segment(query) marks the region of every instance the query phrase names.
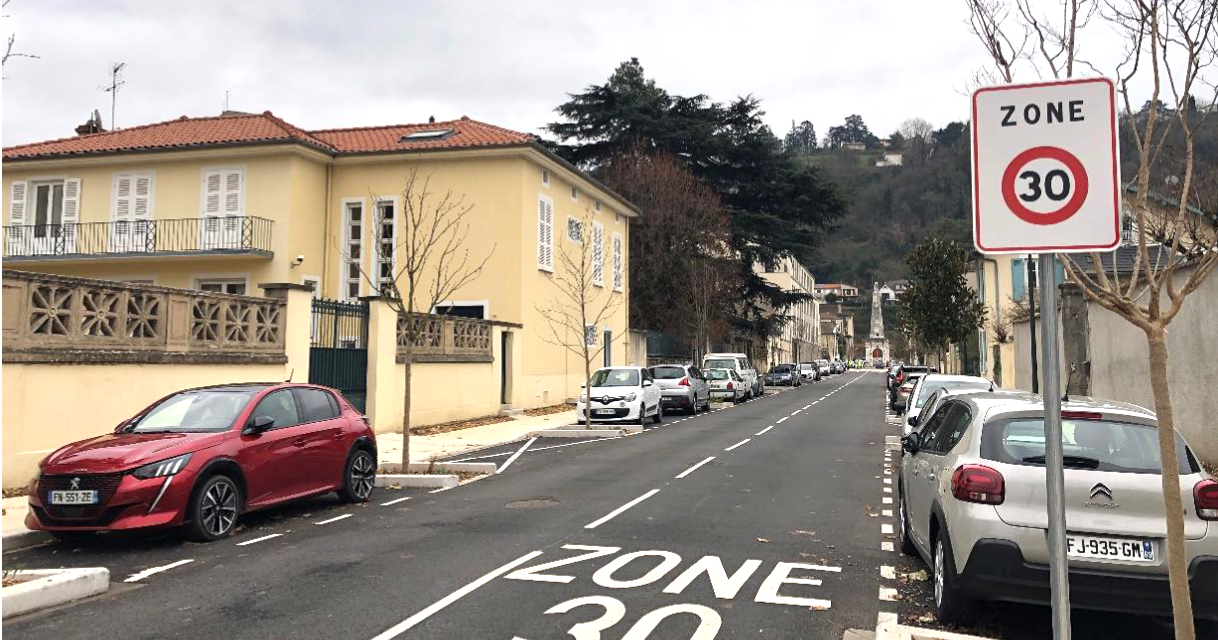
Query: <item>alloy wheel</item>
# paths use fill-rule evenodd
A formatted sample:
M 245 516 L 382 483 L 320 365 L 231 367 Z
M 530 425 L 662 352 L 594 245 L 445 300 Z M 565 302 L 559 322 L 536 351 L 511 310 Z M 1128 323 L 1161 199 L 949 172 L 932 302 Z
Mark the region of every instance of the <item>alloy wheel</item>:
M 208 488 L 204 495 L 200 512 L 202 523 L 207 532 L 213 536 L 218 537 L 225 535 L 232 528 L 237 516 L 237 496 L 235 488 L 228 482 L 217 482 Z
M 943 557 L 944 555 L 944 546 L 941 538 L 936 542 L 934 562 L 934 598 L 937 607 L 942 605 L 945 584 L 944 569 L 945 565 Z
M 361 501 L 367 499 L 372 492 L 375 482 L 375 470 L 370 455 L 361 451 L 356 454 L 352 462 L 348 482 L 355 497 Z

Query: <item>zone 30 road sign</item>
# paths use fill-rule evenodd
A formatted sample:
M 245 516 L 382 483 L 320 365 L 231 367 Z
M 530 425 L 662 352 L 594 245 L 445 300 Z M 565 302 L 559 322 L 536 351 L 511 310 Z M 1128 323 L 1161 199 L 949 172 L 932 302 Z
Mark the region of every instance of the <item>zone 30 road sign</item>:
M 1119 245 L 1121 237 L 1121 198 L 1119 186 L 1119 155 L 1114 84 L 1106 77 L 1017 85 L 1005 85 L 979 88 L 972 95 L 974 244 L 981 253 L 1081 252 L 1110 250 Z

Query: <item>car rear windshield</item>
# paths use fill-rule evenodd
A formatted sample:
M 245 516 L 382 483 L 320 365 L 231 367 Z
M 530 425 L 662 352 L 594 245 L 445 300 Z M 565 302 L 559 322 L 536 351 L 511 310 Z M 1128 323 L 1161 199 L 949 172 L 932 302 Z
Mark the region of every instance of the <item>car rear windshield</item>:
M 726 380 L 730 378 L 726 371 L 713 369 L 708 371 L 704 369 L 703 372 L 705 376 L 708 380 Z
M 737 364 L 734 359 L 726 358 L 724 359 L 709 359 L 705 361 L 703 368 L 735 369 Z
M 923 383 L 917 399 L 914 404 L 915 409 L 921 407 L 926 400 L 936 391 L 942 389 L 951 392 L 956 392 L 968 390 L 987 390 L 991 388 L 991 384 L 972 381 L 928 381 Z
M 686 374 L 684 368 L 676 366 L 658 366 L 651 369 L 653 377 L 656 379 L 678 379 L 684 377 Z
M 1082 468 L 1103 471 L 1137 473 L 1160 473 L 1160 463 L 1157 431 L 1154 427 L 1130 423 L 1101 420 L 1078 420 L 1062 419 L 1063 458 L 1066 468 Z M 983 458 L 1009 464 L 1044 465 L 1045 439 L 1043 417 L 1000 420 L 986 424 L 982 430 L 981 453 Z M 1190 474 L 1198 471 L 1197 463 L 1185 446 L 1183 440 L 1177 437 L 1177 454 L 1179 462 L 1179 474 Z
M 771 369 L 771 373 L 790 373 L 792 368 L 788 365 L 777 365 Z
M 635 369 L 602 369 L 595 372 L 592 377 L 590 382 L 592 387 L 634 387 L 639 385 L 639 371 Z
M 199 432 L 222 431 L 230 428 L 241 412 L 257 393 L 257 389 L 227 390 L 204 389 L 181 392 L 168 397 L 137 419 L 132 431 L 136 433 L 161 432 Z

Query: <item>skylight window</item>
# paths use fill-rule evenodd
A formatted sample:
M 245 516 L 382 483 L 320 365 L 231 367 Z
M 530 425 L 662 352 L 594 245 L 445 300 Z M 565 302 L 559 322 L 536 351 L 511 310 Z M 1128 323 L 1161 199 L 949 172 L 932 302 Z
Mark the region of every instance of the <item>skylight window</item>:
M 444 139 L 453 133 L 453 129 L 441 129 L 437 130 L 427 130 L 414 132 L 404 136 L 399 140 L 402 142 L 437 140 Z

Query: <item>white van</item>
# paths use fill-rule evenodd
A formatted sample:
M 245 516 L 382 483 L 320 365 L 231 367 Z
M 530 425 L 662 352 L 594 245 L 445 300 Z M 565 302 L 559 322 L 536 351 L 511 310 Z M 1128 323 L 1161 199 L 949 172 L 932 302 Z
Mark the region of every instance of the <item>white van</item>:
M 754 366 L 745 353 L 708 353 L 703 358 L 702 369 L 714 368 L 735 370 L 745 383 L 747 388 L 745 400 L 763 396 L 762 382 Z

